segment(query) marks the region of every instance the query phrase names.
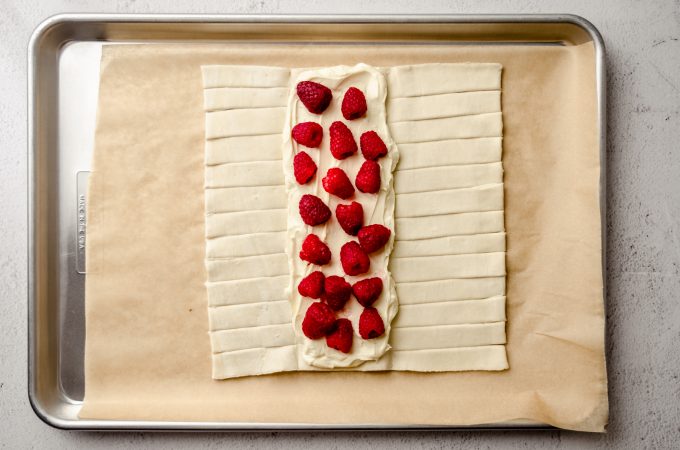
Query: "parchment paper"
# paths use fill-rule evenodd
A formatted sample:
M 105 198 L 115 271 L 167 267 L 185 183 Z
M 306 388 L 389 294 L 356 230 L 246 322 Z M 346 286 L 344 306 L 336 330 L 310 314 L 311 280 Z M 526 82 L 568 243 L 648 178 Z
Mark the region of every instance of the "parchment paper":
M 86 304 L 85 399 L 80 418 L 260 422 L 467 425 L 529 419 L 575 430 L 603 431 L 607 421 L 607 407 L 598 184 L 599 177 L 593 48 L 589 43 L 578 46 L 421 46 L 187 45 L 107 46 L 103 53 L 96 143 L 89 192 Z M 380 66 L 433 62 L 467 62 L 500 62 L 503 66 L 504 155 L 507 245 L 507 348 L 511 370 L 495 373 L 287 373 L 222 381 L 212 381 L 204 284 L 203 116 L 200 64 L 260 64 L 296 67 L 364 63 Z

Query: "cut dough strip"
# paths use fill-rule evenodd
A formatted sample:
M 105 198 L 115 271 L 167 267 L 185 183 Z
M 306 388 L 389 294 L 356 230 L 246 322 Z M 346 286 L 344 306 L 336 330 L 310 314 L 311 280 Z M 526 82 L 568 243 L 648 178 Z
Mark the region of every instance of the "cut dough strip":
M 407 194 L 421 192 L 429 192 L 437 190 L 446 190 L 492 184 L 501 184 L 503 179 L 503 171 L 500 161 L 491 163 L 468 165 L 454 165 L 412 169 L 408 170 L 399 170 L 395 178 L 395 190 L 397 194 Z M 405 197 L 400 196 L 400 200 Z
M 280 276 L 261 278 L 249 278 L 238 280 L 231 280 L 206 283 L 208 298 L 208 302 L 210 307 L 251 303 L 256 303 L 264 301 L 277 301 L 285 299 L 285 289 L 288 284 L 288 274 Z
M 245 235 L 223 236 L 206 240 L 206 256 L 208 259 L 221 258 L 230 258 L 272 254 L 279 253 L 284 246 L 285 232 L 271 232 L 260 234 L 254 239 L 252 234 Z
M 505 233 L 490 233 L 488 234 L 483 234 L 459 236 L 447 236 L 438 238 L 407 241 L 402 241 L 397 238 L 398 245 L 396 245 L 392 255 L 393 258 L 447 255 L 475 253 L 505 252 Z
M 396 207 L 395 214 L 396 218 L 407 218 L 449 214 L 494 211 L 503 211 L 503 184 L 496 184 L 467 188 L 457 188 L 446 190 L 436 190 L 425 192 L 402 194 Z
M 505 344 L 505 321 L 490 323 L 450 325 L 435 325 L 412 327 L 394 327 L 394 350 L 414 350 L 448 348 L 481 346 L 499 344 Z
M 206 115 L 206 139 L 210 140 L 240 136 L 250 136 L 265 135 L 280 132 L 281 128 L 276 126 L 282 124 L 285 117 L 285 107 L 276 107 L 272 108 L 261 108 L 245 109 L 208 112 Z
M 287 88 L 290 75 L 290 70 L 286 68 L 265 66 L 219 65 L 202 66 L 204 89 L 221 88 L 226 87 L 237 88 L 241 87 L 264 88 Z
M 395 322 L 395 327 L 423 327 L 440 323 L 442 317 L 447 317 L 450 324 L 463 324 L 497 322 L 505 321 L 505 296 L 498 296 L 485 299 L 421 304 L 402 305 L 400 314 Z
M 286 227 L 286 210 L 273 209 L 271 210 L 257 210 L 212 214 L 206 222 L 206 238 L 212 238 L 224 236 L 242 235 L 259 233 L 285 231 Z
M 244 350 L 265 347 L 279 347 L 287 345 L 294 339 L 293 329 L 289 322 L 282 324 L 258 326 L 254 327 L 240 328 L 234 328 L 222 330 L 216 330 L 211 333 L 211 340 L 213 352 L 217 353 L 222 352 Z
M 392 123 L 468 115 L 481 114 L 500 111 L 500 91 L 496 90 L 483 91 L 456 93 L 447 93 L 429 96 L 419 97 L 392 98 L 388 106 L 388 116 Z
M 505 276 L 497 276 L 499 277 L 458 279 L 454 278 L 450 279 L 421 282 L 401 282 L 397 284 L 397 292 L 401 305 L 408 305 L 441 302 L 449 302 L 462 301 L 474 299 L 483 299 L 498 296 L 503 296 L 505 292 Z
M 295 344 L 292 341 L 289 345 L 281 347 L 271 348 L 262 348 L 246 350 L 237 352 L 219 353 L 213 354 L 212 361 L 213 365 L 212 376 L 215 379 L 223 379 L 243 376 L 268 374 L 277 372 L 297 370 L 297 352 Z
M 439 141 L 454 139 L 474 139 L 482 137 L 500 137 L 502 133 L 502 116 L 500 112 L 494 112 L 480 115 L 453 117 L 407 122 L 398 122 L 390 125 L 396 142 L 413 143 Z
M 290 324 L 291 310 L 290 303 L 286 300 L 237 305 L 216 307 L 210 309 L 210 331 L 239 328 L 285 324 Z
M 409 218 L 397 218 L 396 221 L 400 240 L 417 240 L 459 235 L 470 235 L 501 232 L 504 232 L 503 211 L 491 211 L 489 212 L 476 212 Z
M 505 345 L 492 345 L 494 346 L 464 347 L 444 349 L 411 351 L 392 351 L 391 370 L 437 372 L 448 371 L 467 371 L 471 370 L 496 371 L 508 369 Z
M 288 274 L 287 258 L 284 253 L 275 253 L 277 254 L 248 257 L 237 258 L 226 260 L 207 260 L 206 264 L 208 271 L 208 281 L 224 281 L 244 279 L 251 277 L 253 273 L 258 273 L 259 276 L 266 277 L 273 277 Z
M 214 88 L 205 91 L 204 100 L 204 110 L 208 112 L 224 110 L 271 107 L 280 107 L 285 106 L 288 93 L 288 88 L 273 88 L 269 89 L 255 88 L 234 88 L 227 87 L 223 88 Z
M 206 156 L 206 166 L 228 163 L 243 162 L 272 161 L 281 161 L 280 141 L 281 137 L 280 132 L 266 135 L 233 137 L 206 141 L 205 158 Z
M 404 282 L 434 281 L 455 278 L 483 278 L 505 276 L 505 252 L 497 253 L 479 253 L 439 256 L 424 256 L 413 258 L 395 258 L 392 262 L 391 267 L 394 277 Z
M 205 172 L 205 182 L 207 188 L 240 187 L 251 187 L 258 188 L 276 186 L 282 186 L 284 181 L 280 161 L 258 161 L 254 162 L 243 162 L 210 166 L 206 167 Z
M 388 80 L 389 86 L 388 95 L 390 100 L 402 97 L 415 97 L 458 92 L 483 91 L 493 90 L 499 92 L 501 85 L 501 75 L 502 65 L 495 63 L 465 63 L 461 64 L 428 64 L 394 67 L 389 71 Z
M 246 210 L 249 205 L 258 204 L 263 210 L 272 209 L 282 209 L 287 207 L 287 200 L 285 190 L 282 186 L 262 186 L 258 187 L 241 187 L 210 189 L 205 189 L 206 213 L 209 214 L 227 212 L 236 212 Z
M 502 138 L 496 137 L 444 140 L 431 142 L 409 143 L 401 143 L 400 148 L 405 148 L 405 156 L 400 161 L 397 173 L 418 168 L 424 168 L 459 165 L 491 163 L 501 161 L 502 147 Z

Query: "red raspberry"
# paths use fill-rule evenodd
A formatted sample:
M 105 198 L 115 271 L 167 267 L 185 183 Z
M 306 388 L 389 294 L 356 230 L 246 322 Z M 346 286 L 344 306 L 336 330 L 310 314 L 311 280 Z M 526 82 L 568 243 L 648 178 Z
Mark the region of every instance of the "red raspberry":
M 323 178 L 322 183 L 325 190 L 329 193 L 337 196 L 342 199 L 346 199 L 352 196 L 355 190 L 350 180 L 344 171 L 339 168 L 335 167 L 329 169 L 325 177 Z
M 381 180 L 380 173 L 380 166 L 377 162 L 370 160 L 366 160 L 362 165 L 357 174 L 355 183 L 358 190 L 365 193 L 377 193 L 380 189 Z
M 294 175 L 296 179 L 299 184 L 305 184 L 311 180 L 315 174 L 317 170 L 317 166 L 311 157 L 307 153 L 303 152 L 299 152 L 299 153 L 295 155 L 293 163 L 294 171 Z
M 330 89 L 321 84 L 310 81 L 302 81 L 297 84 L 297 93 L 300 100 L 311 113 L 320 114 L 327 108 L 332 98 L 332 93 Z
M 341 247 L 340 258 L 343 269 L 346 274 L 353 276 L 365 273 L 370 269 L 370 260 L 368 256 L 358 243 L 354 241 L 351 241 L 346 243 Z
M 298 143 L 306 147 L 315 148 L 319 147 L 323 136 L 323 128 L 318 124 L 314 122 L 303 122 L 294 126 L 291 133 L 293 139 Z
M 326 342 L 329 347 L 340 351 L 348 354 L 352 346 L 353 334 L 354 336 L 352 325 L 350 319 L 342 318 L 336 321 L 330 333 L 326 337 Z
M 372 253 L 382 248 L 389 240 L 391 233 L 390 229 L 382 225 L 375 224 L 373 225 L 369 225 L 361 228 L 358 233 L 358 238 L 362 248 L 368 253 Z
M 333 311 L 325 304 L 320 302 L 316 302 L 311 304 L 307 310 L 302 323 L 302 331 L 309 339 L 318 339 L 322 337 L 332 329 L 336 319 Z
M 332 154 L 336 159 L 341 160 L 346 158 L 357 152 L 358 148 L 350 129 L 343 123 L 335 120 L 330 127 L 330 150 Z
M 327 245 L 314 234 L 310 234 L 304 239 L 299 255 L 301 259 L 310 263 L 318 265 L 325 265 L 331 260 L 331 252 Z
M 388 151 L 385 143 L 375 131 L 367 131 L 360 136 L 360 143 L 361 151 L 365 159 L 370 160 L 376 160 L 386 155 Z
M 371 339 L 376 338 L 384 334 L 385 330 L 384 323 L 377 310 L 371 307 L 366 307 L 360 316 L 359 323 L 359 333 L 363 339 Z
M 321 299 L 329 305 L 331 309 L 338 311 L 342 309 L 350 298 L 352 290 L 351 286 L 343 277 L 337 276 L 330 276 L 326 278 L 325 283 L 324 292 Z
M 320 298 L 323 293 L 325 277 L 321 271 L 314 271 L 306 277 L 302 279 L 298 286 L 298 291 L 300 295 L 316 299 Z
M 383 289 L 383 283 L 380 277 L 373 277 L 356 282 L 352 287 L 352 291 L 357 300 L 362 306 L 367 307 L 371 306 L 379 297 Z
M 365 97 L 362 91 L 355 87 L 350 87 L 345 94 L 342 102 L 341 109 L 343 117 L 347 120 L 353 120 L 363 116 L 367 110 L 367 106 Z
M 338 222 L 344 231 L 350 235 L 356 236 L 356 235 L 363 224 L 363 208 L 361 204 L 357 202 L 352 202 L 350 205 L 338 204 L 336 208 L 336 217 Z
M 325 223 L 331 216 L 331 212 L 327 205 L 322 200 L 315 196 L 310 194 L 304 194 L 299 202 L 299 211 L 304 223 L 308 225 L 313 226 Z

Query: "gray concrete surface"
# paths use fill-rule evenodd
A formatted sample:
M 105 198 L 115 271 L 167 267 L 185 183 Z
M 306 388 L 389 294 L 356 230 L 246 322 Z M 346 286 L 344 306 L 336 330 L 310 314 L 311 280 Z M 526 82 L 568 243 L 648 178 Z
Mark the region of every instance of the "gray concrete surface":
M 4 0 L 0 4 L 0 271 L 0 448 L 126 448 L 137 446 L 152 448 L 260 448 L 394 448 L 398 447 L 453 448 L 672 448 L 680 448 L 680 115 L 680 1 L 539 1 L 533 0 L 459 1 L 375 0 L 371 2 L 300 0 L 261 1 L 187 0 L 68 1 Z M 572 13 L 582 15 L 594 23 L 604 35 L 608 52 L 609 107 L 608 184 L 608 341 L 611 417 L 607 435 L 592 435 L 569 432 L 364 433 L 222 434 L 126 434 L 66 432 L 49 428 L 34 415 L 27 401 L 26 370 L 26 47 L 31 30 L 44 18 L 61 12 L 322 13 Z

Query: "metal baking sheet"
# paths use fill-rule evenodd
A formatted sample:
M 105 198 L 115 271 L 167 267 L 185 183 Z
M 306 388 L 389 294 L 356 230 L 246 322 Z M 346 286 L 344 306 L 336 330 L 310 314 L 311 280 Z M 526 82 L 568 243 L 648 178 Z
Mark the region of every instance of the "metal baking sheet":
M 103 44 L 172 42 L 199 43 L 266 41 L 285 42 L 356 42 L 461 45 L 481 44 L 508 45 L 570 45 L 593 42 L 595 48 L 601 172 L 600 189 L 602 224 L 605 216 L 605 104 L 604 47 L 599 32 L 585 19 L 571 15 L 316 16 L 141 15 L 101 15 L 80 14 L 55 16 L 42 23 L 34 32 L 29 47 L 29 275 L 28 279 L 29 349 L 28 387 L 30 401 L 37 415 L 47 423 L 59 428 L 137 430 L 144 429 L 211 430 L 336 429 L 499 429 L 550 428 L 539 423 L 512 422 L 470 427 L 446 427 L 370 425 L 256 424 L 242 423 L 79 420 L 78 415 L 84 392 L 84 291 L 85 269 L 84 251 L 87 225 L 84 219 L 87 206 L 85 190 L 94 138 L 101 51 Z M 605 227 L 602 227 L 603 273 L 605 262 Z

